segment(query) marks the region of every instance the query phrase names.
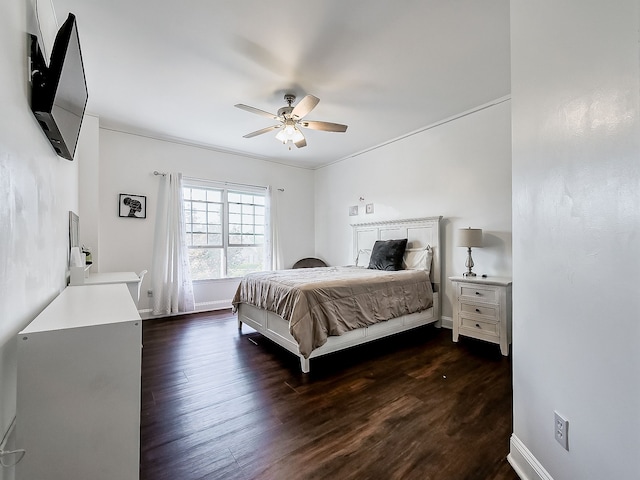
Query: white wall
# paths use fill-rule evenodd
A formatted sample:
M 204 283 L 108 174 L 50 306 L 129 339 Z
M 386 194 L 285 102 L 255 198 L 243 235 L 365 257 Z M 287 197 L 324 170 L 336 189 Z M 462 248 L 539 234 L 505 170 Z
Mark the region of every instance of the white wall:
M 513 332 L 514 434 L 510 456 L 530 478 L 546 478 L 534 473 L 534 467 L 542 467 L 553 479 L 640 479 L 640 320 L 640 299 L 637 275 L 640 270 L 640 159 L 639 56 L 638 35 L 640 9 L 638 0 L 600 2 L 577 0 L 536 2 L 513 0 L 511 6 L 513 155 L 514 308 Z M 554 409 L 569 418 L 569 452 L 555 442 L 553 424 Z
M 32 8 L 23 0 L 8 0 L 0 3 L 0 102 L 2 113 L 0 117 L 0 387 L 0 439 L 4 436 L 15 414 L 17 333 L 33 319 L 66 285 L 68 238 L 68 212 L 78 208 L 78 161 L 71 162 L 57 157 L 30 110 L 29 99 L 27 55 L 27 21 L 32 17 Z M 13 469 L 0 469 L 0 479 L 13 478 Z
M 284 188 L 284 193 L 277 190 L 281 237 L 284 255 L 284 266 L 289 267 L 300 258 L 314 255 L 314 238 L 313 171 L 197 147 L 104 129 L 100 129 L 99 150 L 100 150 L 98 196 L 98 245 L 91 245 L 101 271 L 133 271 L 150 270 L 144 281 L 139 309 L 148 309 L 149 300 L 145 293 L 150 287 L 153 240 L 159 179 L 152 172 L 180 172 L 190 177 L 256 185 L 272 185 L 274 189 Z M 201 309 L 228 307 L 238 281 L 219 281 L 197 282 L 193 289 Z M 121 192 L 147 196 L 147 218 L 143 220 L 118 217 L 118 196 Z
M 82 160 L 78 166 L 78 188 L 79 204 L 77 213 L 80 219 L 79 226 L 79 240 L 81 245 L 90 246 L 99 244 L 100 221 L 99 214 L 99 138 L 99 117 L 85 114 L 83 121 L 81 141 L 78 146 L 78 154 Z M 92 256 L 94 263 L 92 269 L 99 270 L 99 262 Z
M 442 250 L 444 295 L 442 316 L 452 320 L 452 287 L 446 277 L 465 272 L 466 249 L 453 246 L 457 228 L 483 228 L 485 247 L 473 249 L 474 272 L 492 275 L 511 275 L 511 152 L 510 103 L 508 99 L 502 99 L 494 105 L 461 115 L 408 137 L 352 158 L 316 170 L 316 255 L 335 265 L 353 264 L 351 224 L 378 221 L 442 215 Z M 360 215 L 351 218 L 348 213 L 351 205 L 359 205 Z M 366 214 L 364 206 L 369 203 L 374 203 L 374 214 Z

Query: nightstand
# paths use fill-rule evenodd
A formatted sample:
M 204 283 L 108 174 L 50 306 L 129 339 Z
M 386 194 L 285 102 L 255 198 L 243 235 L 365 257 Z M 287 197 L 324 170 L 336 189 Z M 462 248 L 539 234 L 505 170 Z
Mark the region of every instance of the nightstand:
M 512 310 L 512 279 L 505 277 L 468 277 L 457 276 L 449 278 L 454 287 L 453 316 L 453 341 L 457 342 L 460 334 L 498 344 L 503 355 L 508 356 L 511 342 Z

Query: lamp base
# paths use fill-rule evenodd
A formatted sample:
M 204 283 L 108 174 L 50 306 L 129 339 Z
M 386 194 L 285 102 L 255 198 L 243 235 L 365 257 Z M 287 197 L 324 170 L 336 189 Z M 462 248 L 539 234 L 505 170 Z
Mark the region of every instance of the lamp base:
M 471 254 L 471 247 L 468 247 L 468 256 L 465 265 L 467 268 L 467 272 L 463 273 L 463 277 L 474 277 L 477 275 L 476 274 L 472 272 L 472 267 L 473 269 L 474 263 Z

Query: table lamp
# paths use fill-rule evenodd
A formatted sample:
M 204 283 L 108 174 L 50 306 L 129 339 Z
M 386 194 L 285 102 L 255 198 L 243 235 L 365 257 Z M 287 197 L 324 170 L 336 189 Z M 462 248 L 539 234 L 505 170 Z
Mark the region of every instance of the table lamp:
M 482 229 L 477 229 L 467 228 L 465 229 L 459 229 L 457 246 L 467 247 L 468 255 L 465 265 L 468 271 L 463 274 L 464 277 L 474 277 L 477 275 L 471 271 L 474 264 L 471 253 L 473 247 L 482 247 Z

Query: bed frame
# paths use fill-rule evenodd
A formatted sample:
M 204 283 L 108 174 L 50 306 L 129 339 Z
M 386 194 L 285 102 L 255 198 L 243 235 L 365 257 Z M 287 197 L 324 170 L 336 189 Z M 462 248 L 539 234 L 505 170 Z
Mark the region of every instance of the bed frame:
M 440 308 L 441 263 L 440 258 L 440 225 L 441 216 L 416 219 L 356 224 L 352 225 L 353 229 L 353 259 L 358 258 L 358 265 L 367 265 L 371 248 L 376 240 L 408 238 L 407 248 L 419 248 L 430 245 L 433 250 L 431 277 L 434 291 L 433 306 L 424 311 L 407 315 L 365 327 L 353 330 L 339 336 L 330 336 L 325 344 L 313 351 L 307 360 L 299 353 L 298 345 L 290 333 L 288 322 L 276 314 L 244 303 L 238 304 L 238 327 L 240 331 L 243 323 L 250 326 L 263 335 L 296 355 L 300 358 L 302 373 L 310 372 L 310 359 L 365 343 L 428 324 L 434 323 L 439 327 L 441 323 Z

